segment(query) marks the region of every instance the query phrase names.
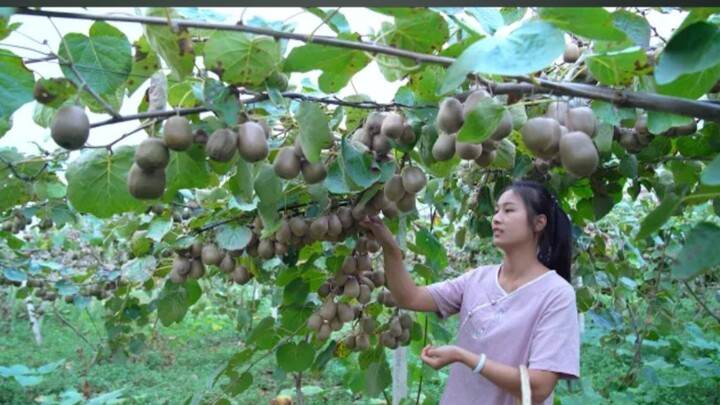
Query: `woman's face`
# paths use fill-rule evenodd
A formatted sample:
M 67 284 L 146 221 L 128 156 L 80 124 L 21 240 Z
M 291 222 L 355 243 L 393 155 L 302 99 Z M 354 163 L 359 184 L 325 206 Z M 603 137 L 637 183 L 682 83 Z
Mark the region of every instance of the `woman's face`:
M 508 190 L 502 194 L 497 203 L 495 213 L 492 220 L 493 241 L 494 245 L 502 249 L 520 245 L 532 242 L 535 237 L 534 233 L 528 222 L 528 211 L 522 199 L 512 190 Z

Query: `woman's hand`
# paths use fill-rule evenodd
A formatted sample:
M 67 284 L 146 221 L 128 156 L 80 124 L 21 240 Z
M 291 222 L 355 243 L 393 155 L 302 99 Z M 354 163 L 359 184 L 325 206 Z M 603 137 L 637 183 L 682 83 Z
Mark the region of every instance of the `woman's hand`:
M 436 370 L 444 367 L 455 362 L 459 361 L 459 347 L 452 345 L 448 345 L 435 348 L 431 345 L 427 345 L 423 349 L 420 355 L 421 360 Z
M 394 236 L 378 216 L 374 216 L 370 217 L 366 217 L 359 221 L 359 226 L 365 230 L 369 235 L 369 236 L 377 241 L 384 250 L 389 249 L 399 249 L 399 246 Z

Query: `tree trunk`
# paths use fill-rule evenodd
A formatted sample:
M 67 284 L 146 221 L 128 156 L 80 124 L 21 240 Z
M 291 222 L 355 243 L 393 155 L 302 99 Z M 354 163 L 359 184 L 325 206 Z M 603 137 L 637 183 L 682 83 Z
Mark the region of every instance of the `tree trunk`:
M 41 347 L 42 343 L 41 326 L 42 316 L 36 316 L 35 307 L 32 301 L 29 297 L 25 299 L 26 307 L 29 319 L 31 324 L 31 328 L 35 338 L 36 344 Z
M 407 353 L 408 351 L 406 346 L 401 346 L 393 351 L 392 388 L 392 399 L 393 405 L 399 404 L 402 399 L 407 396 L 408 391 L 407 380 Z

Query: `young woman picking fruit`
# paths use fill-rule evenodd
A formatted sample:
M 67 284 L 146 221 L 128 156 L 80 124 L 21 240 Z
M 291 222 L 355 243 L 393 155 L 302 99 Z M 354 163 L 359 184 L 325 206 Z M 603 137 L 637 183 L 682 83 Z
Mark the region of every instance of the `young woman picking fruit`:
M 579 378 L 579 329 L 575 293 L 570 283 L 571 238 L 571 221 L 545 187 L 535 182 L 521 181 L 512 184 L 500 195 L 492 221 L 493 244 L 504 252 L 504 260 L 499 264 L 482 266 L 467 272 L 461 276 L 425 287 L 416 285 L 403 266 L 400 247 L 386 226 L 377 217 L 365 218 L 360 224 L 383 248 L 387 283 L 399 307 L 415 311 L 434 312 L 443 318 L 459 313 L 457 344 L 438 347 L 426 346 L 421 353 L 422 361 L 436 369 L 450 365 L 449 378 L 442 397 L 441 404 L 514 404 L 521 391 L 519 365 L 528 366 L 533 403 L 552 404 L 554 387 L 559 379 Z

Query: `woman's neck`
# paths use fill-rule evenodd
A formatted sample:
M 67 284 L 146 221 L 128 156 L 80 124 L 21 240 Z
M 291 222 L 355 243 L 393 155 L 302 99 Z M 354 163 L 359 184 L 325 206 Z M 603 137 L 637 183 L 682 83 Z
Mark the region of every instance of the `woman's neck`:
M 504 289 L 508 292 L 515 289 L 547 271 L 537 258 L 534 246 L 523 246 L 504 252 L 504 259 L 499 280 Z

